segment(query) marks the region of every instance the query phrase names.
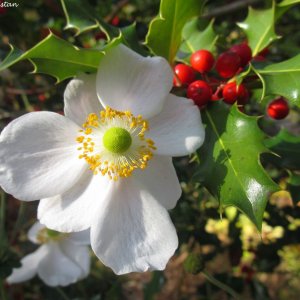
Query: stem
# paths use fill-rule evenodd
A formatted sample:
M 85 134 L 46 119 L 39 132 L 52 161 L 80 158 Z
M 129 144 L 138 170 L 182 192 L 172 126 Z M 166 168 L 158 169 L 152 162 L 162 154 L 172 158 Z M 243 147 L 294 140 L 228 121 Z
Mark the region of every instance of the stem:
M 6 293 L 4 287 L 4 281 L 1 280 L 0 283 L 0 295 L 2 300 L 7 300 Z
M 0 190 L 1 196 L 0 200 L 1 198 L 0 206 L 1 204 L 0 213 L 0 241 L 1 247 L 4 243 L 5 244 L 6 239 L 5 234 L 5 217 L 6 207 L 5 196 L 4 191 Z
M 61 288 L 57 287 L 56 290 L 61 296 L 64 300 L 70 300 L 70 299 L 64 292 Z
M 10 244 L 11 242 L 12 244 L 15 239 L 18 231 L 23 222 L 25 209 L 26 208 L 25 203 L 26 202 L 21 201 L 18 213 L 17 220 L 16 220 L 14 228 L 13 228 L 10 240 Z
M 240 299 L 239 293 L 238 295 L 232 288 L 225 284 L 221 282 L 215 278 L 210 274 L 206 271 L 202 271 L 202 273 L 209 282 L 223 290 L 233 297 L 235 299 Z
M 212 18 L 226 14 L 228 14 L 240 9 L 246 6 L 260 2 L 260 0 L 240 0 L 217 8 L 208 13 L 203 15 L 204 18 Z

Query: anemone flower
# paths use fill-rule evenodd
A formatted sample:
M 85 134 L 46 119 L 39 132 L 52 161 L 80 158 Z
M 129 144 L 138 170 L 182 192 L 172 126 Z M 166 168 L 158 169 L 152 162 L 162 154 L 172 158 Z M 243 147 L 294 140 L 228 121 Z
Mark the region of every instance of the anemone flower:
M 41 245 L 36 251 L 24 257 L 21 261 L 22 267 L 13 269 L 13 273 L 7 278 L 7 282 L 11 284 L 23 282 L 32 278 L 37 274 L 48 286 L 65 286 L 75 282 L 88 276 L 90 269 L 90 260 L 89 249 L 86 245 L 90 244 L 88 231 L 72 233 L 61 233 L 48 229 L 37 221 L 30 229 L 28 233 L 28 238 L 34 243 Z
M 178 246 L 177 234 L 167 211 L 175 206 L 181 194 L 181 188 L 172 161 L 172 157 L 188 155 L 200 147 L 204 139 L 204 130 L 199 111 L 192 101 L 169 93 L 172 87 L 173 73 L 167 61 L 160 57 L 143 57 L 123 45 L 119 45 L 107 51 L 101 62 L 97 75 L 81 75 L 70 81 L 66 88 L 64 96 L 65 105 L 64 116 L 51 112 L 33 112 L 20 117 L 10 123 L 2 132 L 0 139 L 0 184 L 4 190 L 19 199 L 27 201 L 41 199 L 38 209 L 38 219 L 49 228 L 63 232 L 70 232 L 91 229 L 91 245 L 94 252 L 103 263 L 112 268 L 115 273 L 122 274 L 135 271 L 162 270 Z

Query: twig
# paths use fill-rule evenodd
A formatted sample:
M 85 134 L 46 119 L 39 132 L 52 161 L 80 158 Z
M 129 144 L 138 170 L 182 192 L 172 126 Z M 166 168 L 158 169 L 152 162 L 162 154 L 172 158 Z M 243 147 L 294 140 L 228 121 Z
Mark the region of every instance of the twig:
M 20 95 L 24 94 L 29 95 L 39 94 L 44 93 L 50 90 L 51 88 L 47 87 L 49 88 L 32 89 L 21 89 L 6 87 L 5 90 L 8 94 Z
M 129 0 L 123 0 L 119 2 L 118 2 L 116 6 L 112 9 L 112 12 L 104 18 L 104 21 L 108 23 L 116 16 L 121 9 L 129 3 Z
M 232 288 L 225 284 L 221 282 L 215 278 L 210 274 L 206 271 L 202 271 L 202 273 L 208 281 L 209 281 L 213 284 L 226 292 L 230 295 L 235 299 L 240 299 L 240 297 Z
M 260 0 L 241 0 L 228 4 L 215 9 L 203 15 L 204 18 L 213 18 L 222 15 L 226 14 L 231 13 L 244 7 L 247 6 L 260 2 Z

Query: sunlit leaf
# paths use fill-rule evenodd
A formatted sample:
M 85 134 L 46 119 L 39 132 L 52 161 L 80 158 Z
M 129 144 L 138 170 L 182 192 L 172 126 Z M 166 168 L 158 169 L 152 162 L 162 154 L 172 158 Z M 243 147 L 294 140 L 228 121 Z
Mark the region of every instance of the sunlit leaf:
M 206 125 L 206 133 L 205 142 L 198 152 L 200 159 L 200 163 L 197 172 L 195 176 L 209 191 L 215 198 L 219 200 L 221 207 L 234 206 L 247 215 L 250 220 L 256 225 L 258 229 L 261 229 L 263 215 L 269 195 L 279 189 L 277 186 L 270 178 L 260 163 L 260 154 L 270 151 L 264 146 L 264 134 L 259 128 L 257 124 L 257 118 L 248 116 L 240 112 L 235 105 L 231 109 L 226 104 L 220 103 L 216 103 L 203 112 L 203 120 Z
M 161 0 L 159 15 L 151 22 L 148 33 L 146 37 L 146 44 L 155 55 L 163 56 L 172 64 L 181 43 L 182 38 L 181 34 L 184 26 L 188 20 L 195 16 L 200 16 L 203 8 L 204 0 Z

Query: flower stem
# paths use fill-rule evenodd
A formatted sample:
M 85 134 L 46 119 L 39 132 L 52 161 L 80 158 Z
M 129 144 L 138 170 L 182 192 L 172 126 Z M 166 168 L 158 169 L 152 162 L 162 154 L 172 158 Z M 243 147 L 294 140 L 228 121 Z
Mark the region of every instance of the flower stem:
M 67 300 L 71 300 L 70 299 L 64 292 L 61 288 L 57 287 L 56 290 L 60 295 L 63 299 Z
M 0 225 L 0 242 L 1 246 L 6 243 L 5 228 L 5 215 L 6 209 L 5 196 L 4 191 L 0 190 Z
M 221 282 L 215 278 L 210 274 L 206 271 L 202 271 L 202 273 L 209 282 L 223 290 L 233 297 L 235 299 L 240 299 L 239 293 L 238 295 L 232 288 L 225 284 Z
M 4 281 L 0 280 L 0 293 L 1 299 L 6 300 L 7 300 L 6 293 L 4 287 Z

